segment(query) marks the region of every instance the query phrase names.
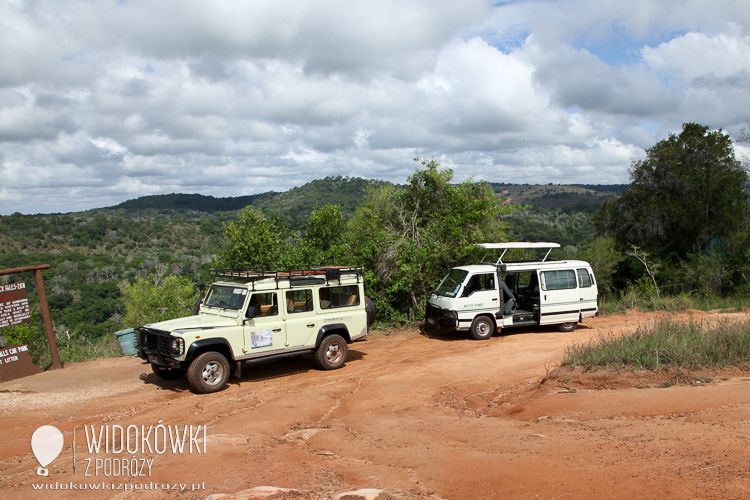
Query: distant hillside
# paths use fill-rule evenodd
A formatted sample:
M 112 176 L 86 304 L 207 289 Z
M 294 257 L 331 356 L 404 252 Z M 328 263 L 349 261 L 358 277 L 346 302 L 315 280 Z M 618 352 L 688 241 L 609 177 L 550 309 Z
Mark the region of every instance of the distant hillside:
M 345 216 L 353 214 L 356 208 L 365 200 L 369 186 L 380 186 L 390 184 L 389 182 L 369 180 L 356 177 L 343 177 L 339 176 L 315 180 L 302 186 L 293 188 L 288 191 L 276 194 L 269 198 L 258 199 L 252 203 L 253 208 L 261 209 L 265 213 L 275 213 L 282 216 L 290 225 L 294 229 L 304 229 L 310 214 L 315 208 L 329 204 L 336 204 L 340 205 Z
M 216 198 L 216 197 L 198 194 L 174 194 L 145 196 L 127 201 L 105 209 L 112 210 L 122 209 L 131 211 L 148 210 L 185 210 L 212 213 L 239 210 L 252 203 L 259 198 L 270 198 L 276 194 L 272 191 L 266 193 L 237 197 Z
M 508 203 L 530 205 L 536 208 L 543 208 L 547 209 L 576 207 L 590 211 L 595 209 L 605 201 L 617 198 L 629 185 L 555 185 L 551 184 L 543 185 L 490 183 L 496 193 L 501 194 Z
M 197 194 L 173 194 L 146 196 L 124 202 L 114 206 L 82 212 L 79 216 L 150 220 L 163 220 L 219 218 L 223 220 L 235 218 L 242 209 L 248 206 L 282 216 L 293 229 L 303 229 L 312 210 L 327 204 L 339 204 L 345 215 L 350 216 L 364 200 L 369 187 L 386 185 L 390 182 L 338 176 L 319 179 L 281 193 L 272 191 L 253 195 L 221 198 Z M 603 201 L 617 198 L 629 185 L 542 185 L 489 183 L 495 192 L 501 195 L 508 203 L 529 205 L 534 208 L 579 210 L 593 213 Z
M 146 196 L 124 202 L 114 206 L 82 212 L 82 216 L 100 216 L 130 219 L 164 220 L 179 219 L 203 219 L 207 217 L 232 218 L 236 217 L 239 211 L 249 206 L 270 214 L 277 214 L 283 217 L 293 229 L 304 229 L 310 214 L 315 208 L 328 204 L 339 204 L 344 215 L 351 215 L 364 200 L 370 185 L 385 185 L 390 183 L 383 181 L 373 181 L 355 177 L 343 177 L 339 176 L 320 179 L 281 193 L 272 191 L 248 196 L 219 198 L 197 194 L 175 194 Z

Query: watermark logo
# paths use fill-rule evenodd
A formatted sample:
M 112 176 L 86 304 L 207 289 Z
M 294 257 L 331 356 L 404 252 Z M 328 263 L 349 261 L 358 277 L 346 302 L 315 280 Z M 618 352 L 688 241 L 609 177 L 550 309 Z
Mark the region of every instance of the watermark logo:
M 45 425 L 38 428 L 33 434 L 31 440 L 31 446 L 33 454 L 41 466 L 37 470 L 37 475 L 42 476 L 48 476 L 50 472 L 46 468 L 62 451 L 64 440 L 62 433 L 55 426 Z
M 118 490 L 132 491 L 145 490 L 164 490 L 201 491 L 205 489 L 205 483 L 180 483 L 140 482 L 140 478 L 151 478 L 153 465 L 157 457 L 168 455 L 196 454 L 205 455 L 207 442 L 206 425 L 178 425 L 162 424 L 161 420 L 155 425 L 84 425 L 85 443 L 83 462 L 85 466 L 82 471 L 85 478 L 95 478 L 93 482 L 61 481 L 48 481 L 31 484 L 34 490 Z M 37 475 L 49 478 L 50 472 L 46 467 L 56 459 L 63 449 L 64 439 L 62 432 L 54 426 L 44 425 L 34 431 L 31 438 L 31 450 L 41 466 L 37 470 Z M 76 427 L 72 428 L 72 471 L 76 475 Z M 118 477 L 120 482 L 111 480 Z

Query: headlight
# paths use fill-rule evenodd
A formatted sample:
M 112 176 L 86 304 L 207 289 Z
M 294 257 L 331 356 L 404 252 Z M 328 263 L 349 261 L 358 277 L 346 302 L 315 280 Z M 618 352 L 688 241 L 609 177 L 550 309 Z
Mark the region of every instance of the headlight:
M 184 352 L 184 342 L 182 338 L 173 338 L 170 345 L 170 353 L 175 356 L 181 356 Z

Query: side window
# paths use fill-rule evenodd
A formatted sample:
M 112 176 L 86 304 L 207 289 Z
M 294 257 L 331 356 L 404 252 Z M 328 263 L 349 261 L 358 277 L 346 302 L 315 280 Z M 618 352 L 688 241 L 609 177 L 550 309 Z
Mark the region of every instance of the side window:
M 485 274 L 478 274 L 471 277 L 465 288 L 463 295 L 467 296 L 476 291 L 491 290 L 495 290 L 495 274 L 491 273 L 487 273 Z
M 359 287 L 355 285 L 350 286 L 345 286 L 321 288 L 319 291 L 320 309 L 326 309 L 351 306 L 355 306 L 360 304 Z
M 286 292 L 287 308 L 287 312 L 292 313 L 304 312 L 313 310 L 312 299 L 312 290 L 308 289 L 302 290 L 294 290 Z
M 562 271 L 546 271 L 540 272 L 540 278 L 542 290 L 548 291 L 553 290 L 573 289 L 577 288 L 575 274 L 573 270 L 564 270 Z
M 256 293 L 251 296 L 246 315 L 250 313 L 250 308 L 254 308 L 254 313 L 255 317 L 274 316 L 278 315 L 278 303 L 277 294 L 274 292 L 269 292 L 265 293 Z
M 592 285 L 590 277 L 587 269 L 579 269 L 577 270 L 580 287 L 583 288 L 589 287 Z
M 572 270 L 565 270 L 563 271 L 558 271 L 558 278 L 560 285 L 560 289 L 573 289 L 577 288 L 577 284 L 575 276 L 575 272 Z

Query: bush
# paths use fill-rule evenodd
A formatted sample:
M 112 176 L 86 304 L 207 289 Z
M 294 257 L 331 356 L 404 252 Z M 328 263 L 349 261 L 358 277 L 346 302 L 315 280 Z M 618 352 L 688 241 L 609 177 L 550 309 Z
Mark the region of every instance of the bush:
M 198 291 L 191 282 L 184 278 L 179 277 L 150 274 L 146 277 L 140 278 L 134 283 L 123 282 L 120 286 L 124 299 L 125 311 L 123 318 L 123 325 L 127 327 L 137 327 L 148 323 L 164 321 L 190 315 L 193 307 L 198 297 Z
M 5 338 L 3 344 L 5 346 L 28 344 L 28 352 L 35 364 L 41 367 L 46 367 L 46 357 L 48 357 L 48 348 L 44 332 L 37 327 L 33 320 L 37 318 L 32 318 L 32 322 L 6 327 L 1 331 Z

